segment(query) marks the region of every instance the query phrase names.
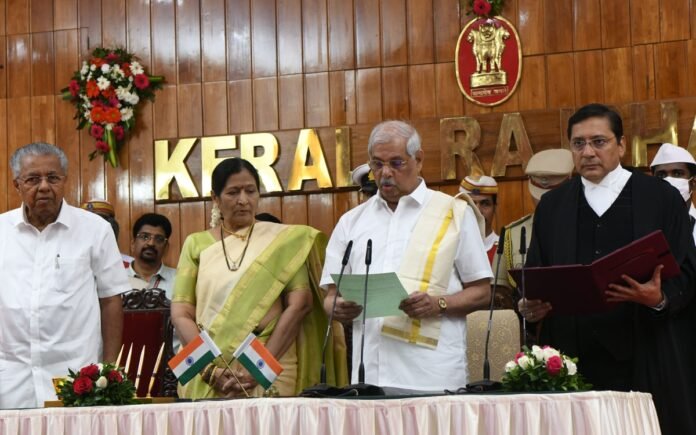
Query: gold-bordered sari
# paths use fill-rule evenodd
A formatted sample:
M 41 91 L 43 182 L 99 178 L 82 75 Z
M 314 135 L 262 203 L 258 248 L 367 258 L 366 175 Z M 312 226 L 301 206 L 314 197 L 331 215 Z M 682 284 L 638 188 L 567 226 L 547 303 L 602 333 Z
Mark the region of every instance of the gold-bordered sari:
M 308 386 L 318 383 L 321 363 L 321 352 L 327 321 L 322 305 L 323 293 L 319 286 L 327 239 L 325 235 L 310 227 L 295 225 L 282 225 L 265 222 L 256 222 L 245 256 L 238 271 L 231 271 L 227 268 L 221 242 L 217 240 L 207 231 L 192 234 L 185 241 L 178 266 L 173 301 L 193 304 L 196 308 L 196 319 L 209 333 L 228 361 L 232 359 L 232 354 L 245 337 L 254 330 L 284 290 L 293 290 L 287 288 L 295 276 L 305 268 L 313 298 L 313 310 L 304 318 L 296 341 L 279 361 L 286 369 L 276 381 L 280 395 L 294 395 Z M 328 383 L 341 386 L 347 383 L 345 348 L 342 327 L 335 322 L 333 336 L 327 346 L 326 362 Z M 217 396 L 211 387 L 197 376 L 179 390 L 180 397 L 197 398 Z M 244 247 L 239 240 L 229 237 L 225 241 L 229 257 L 235 259 Z M 257 335 L 263 343 L 269 339 L 277 322 L 277 317 Z M 221 368 L 225 365 L 218 359 L 215 363 Z

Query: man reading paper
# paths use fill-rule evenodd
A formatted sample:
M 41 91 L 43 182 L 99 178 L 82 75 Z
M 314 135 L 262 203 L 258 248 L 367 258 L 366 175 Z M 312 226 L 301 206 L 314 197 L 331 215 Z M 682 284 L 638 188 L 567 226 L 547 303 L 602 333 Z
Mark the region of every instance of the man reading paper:
M 624 274 L 622 283 L 609 285 L 606 290 L 607 300 L 620 303 L 608 313 L 580 316 L 553 315 L 553 307 L 542 301 L 520 301 L 519 310 L 529 322 L 538 322 L 544 317 L 539 342 L 556 347 L 564 353 L 579 358 L 578 369 L 595 388 L 625 391 L 636 390 L 652 393 L 663 433 L 696 433 L 693 409 L 695 403 L 693 327 L 693 299 L 696 271 L 695 248 L 683 199 L 667 182 L 625 169 L 620 164 L 627 147 L 619 114 L 601 104 L 590 104 L 579 109 L 569 120 L 567 131 L 578 176 L 542 197 L 536 209 L 527 266 L 546 266 L 566 264 L 587 264 L 655 230 L 662 230 L 682 273 L 678 277 L 661 280 L 661 266 L 657 266 L 648 282 L 638 282 Z M 563 282 L 549 283 L 563 292 Z
M 370 273 L 395 272 L 410 295 L 399 307 L 404 313 L 400 316 L 373 318 L 366 321 L 364 363 L 367 383 L 385 387 L 385 391 L 437 391 L 464 386 L 467 382 L 465 316 L 470 312 L 487 306 L 489 301 L 491 271 L 474 213 L 467 203 L 427 188 L 425 182 L 419 175 L 424 157 L 419 135 L 413 127 L 403 122 L 387 121 L 376 126 L 371 133 L 368 144 L 368 155 L 379 193 L 342 216 L 330 239 L 321 284 L 329 290 L 323 306 L 328 313 L 337 294 L 331 275 L 339 272 L 344 251 L 350 239 L 354 242 L 351 257 L 346 269 L 347 274 L 364 274 L 366 243 L 369 238 L 373 243 Z M 334 318 L 344 322 L 351 321 L 360 315 L 362 307 L 339 297 Z M 353 322 L 354 349 L 360 349 L 361 322 Z M 353 352 L 353 381 L 357 383 L 360 352 Z

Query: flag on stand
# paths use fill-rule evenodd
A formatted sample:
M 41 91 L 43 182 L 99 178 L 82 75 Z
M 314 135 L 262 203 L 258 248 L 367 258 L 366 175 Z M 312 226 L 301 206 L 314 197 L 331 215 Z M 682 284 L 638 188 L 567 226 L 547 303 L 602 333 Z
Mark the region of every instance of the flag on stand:
M 283 370 L 283 368 L 270 352 L 257 338 L 253 333 L 250 333 L 235 351 L 233 355 L 247 370 L 264 389 L 268 389 Z
M 221 354 L 220 350 L 209 336 L 206 331 L 202 331 L 199 335 L 188 343 L 183 349 L 167 363 L 181 384 L 184 385 L 194 377 L 208 364 Z

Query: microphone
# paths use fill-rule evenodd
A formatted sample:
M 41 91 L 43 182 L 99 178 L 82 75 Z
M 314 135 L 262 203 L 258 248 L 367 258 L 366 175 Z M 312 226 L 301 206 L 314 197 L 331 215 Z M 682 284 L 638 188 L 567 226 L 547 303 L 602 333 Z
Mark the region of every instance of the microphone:
M 493 286 L 491 293 L 489 308 L 489 313 L 484 351 L 483 372 L 483 380 L 470 383 L 466 386 L 467 391 L 481 392 L 497 390 L 503 387 L 499 381 L 490 381 L 490 374 L 489 347 L 490 335 L 491 335 L 494 306 L 500 262 L 504 252 L 504 248 L 506 228 L 502 227 L 500 234 L 497 249 L 497 259 L 494 277 Z
M 368 239 L 367 243 L 365 261 L 366 269 L 364 285 L 363 307 L 362 318 L 360 361 L 358 373 L 358 384 L 352 384 L 346 387 L 344 395 L 371 396 L 377 396 L 385 394 L 383 389 L 377 386 L 365 383 L 364 355 L 365 335 L 365 328 L 367 305 L 367 297 L 369 270 L 372 259 L 372 240 Z
M 526 240 L 526 227 L 522 226 L 521 228 L 519 252 L 522 257 L 522 264 L 520 270 L 520 281 L 518 284 L 521 294 L 522 299 L 525 300 L 526 305 L 525 280 L 525 273 L 524 275 L 526 256 L 527 249 Z M 524 346 L 527 346 L 527 323 L 526 318 L 522 315 L 522 328 L 523 340 Z
M 328 323 L 322 347 L 322 360 L 320 372 L 320 383 L 314 386 L 307 388 L 300 393 L 300 396 L 306 397 L 329 396 L 337 396 L 342 394 L 342 389 L 326 384 L 326 349 L 329 337 L 332 332 L 332 324 L 335 313 L 337 300 L 341 282 L 344 272 L 349 260 L 353 244 L 352 239 L 348 244 L 344 252 L 340 273 L 336 285 L 336 294 L 333 301 L 331 311 L 328 319 Z

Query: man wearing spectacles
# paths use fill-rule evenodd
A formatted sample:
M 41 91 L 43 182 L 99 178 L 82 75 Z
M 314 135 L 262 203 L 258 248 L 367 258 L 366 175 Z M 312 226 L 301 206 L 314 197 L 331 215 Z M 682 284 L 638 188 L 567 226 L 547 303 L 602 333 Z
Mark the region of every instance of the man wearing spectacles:
M 364 365 L 366 382 L 384 387 L 387 392 L 416 391 L 441 391 L 466 385 L 468 376 L 466 362 L 466 314 L 485 307 L 489 301 L 491 270 L 474 212 L 467 203 L 428 188 L 420 174 L 425 156 L 417 132 L 411 125 L 398 121 L 388 121 L 377 125 L 370 135 L 367 148 L 370 166 L 378 188 L 377 194 L 341 217 L 329 241 L 321 283 L 328 291 L 323 305 L 329 314 L 337 296 L 335 318 L 343 322 L 353 322 L 353 349 L 360 349 L 362 321 L 356 321 L 364 308 L 339 296 L 331 275 L 340 272 L 343 254 L 349 241 L 353 240 L 353 249 L 345 273 L 364 274 L 367 241 L 372 240 L 371 273 L 395 272 L 410 295 L 400 303 L 401 316 L 365 319 Z M 353 352 L 353 383 L 358 381 L 360 352 Z
M 65 153 L 58 147 L 43 143 L 32 143 L 17 149 L 10 159 L 14 186 L 23 201 L 21 207 L 0 215 L 0 314 L 0 409 L 42 407 L 45 400 L 57 400 L 51 378 L 65 376 L 69 368 L 75 369 L 97 361 L 115 362 L 121 343 L 123 315 L 120 294 L 129 290 L 127 276 L 121 262 L 115 237 L 110 227 L 103 219 L 69 204 L 64 200 L 68 163 Z
M 603 290 L 607 301 L 618 303 L 610 311 L 588 315 L 553 315 L 553 307 L 543 301 L 519 301 L 520 312 L 530 323 L 545 318 L 540 328 L 540 341 L 579 359 L 578 369 L 595 388 L 600 390 L 643 391 L 652 394 L 663 433 L 696 433 L 695 401 L 696 385 L 693 369 L 696 365 L 694 338 L 694 292 L 696 285 L 696 250 L 683 197 L 668 184 L 637 171 L 630 171 L 620 166 L 627 147 L 621 118 L 617 112 L 601 104 L 590 104 L 579 109 L 569 120 L 567 130 L 576 171 L 580 175 L 544 195 L 536 208 L 526 266 L 546 266 L 570 264 L 588 264 L 656 230 L 661 230 L 667 239 L 672 254 L 681 268 L 681 275 L 668 279 L 661 279 L 662 266 L 657 266 L 647 282 L 639 282 L 627 276 Z M 563 291 L 563 283 L 548 283 Z
M 164 290 L 168 300 L 172 299 L 176 269 L 163 264 L 162 260 L 168 249 L 169 245 L 168 240 L 172 232 L 172 225 L 165 215 L 153 213 L 146 213 L 137 219 L 132 229 L 131 253 L 135 256 L 127 269 L 130 277 L 139 279 L 138 283 L 144 286 L 135 288 L 155 288 Z

